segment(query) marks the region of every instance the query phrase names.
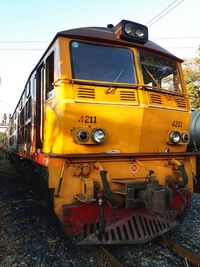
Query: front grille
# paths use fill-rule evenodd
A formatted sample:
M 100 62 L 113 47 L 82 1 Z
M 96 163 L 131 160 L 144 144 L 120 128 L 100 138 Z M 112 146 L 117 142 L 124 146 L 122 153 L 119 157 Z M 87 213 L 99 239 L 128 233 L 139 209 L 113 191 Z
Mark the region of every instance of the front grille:
M 176 106 L 180 108 L 185 108 L 183 109 L 187 108 L 186 101 L 184 98 L 180 97 L 175 97 Z
M 161 96 L 160 94 L 150 93 L 149 96 L 150 104 L 153 104 L 162 105 L 162 101 Z
M 133 91 L 120 91 L 120 100 L 123 101 L 131 101 L 135 102 L 136 100 L 136 93 Z
M 91 88 L 78 88 L 76 94 L 77 92 L 77 97 L 80 98 L 89 99 L 87 98 L 91 99 L 95 99 L 95 89 Z

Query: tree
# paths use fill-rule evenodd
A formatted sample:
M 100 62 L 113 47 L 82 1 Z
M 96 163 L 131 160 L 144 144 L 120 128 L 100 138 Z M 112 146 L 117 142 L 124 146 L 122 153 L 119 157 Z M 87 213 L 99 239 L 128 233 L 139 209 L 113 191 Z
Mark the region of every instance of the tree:
M 183 67 L 183 71 L 185 76 L 186 85 L 190 98 L 191 107 L 196 109 L 199 108 L 200 108 L 200 45 L 197 53 L 197 57 L 190 59 L 185 60 Z
M 0 132 L 0 143 L 3 143 L 4 138 L 5 134 L 2 132 Z

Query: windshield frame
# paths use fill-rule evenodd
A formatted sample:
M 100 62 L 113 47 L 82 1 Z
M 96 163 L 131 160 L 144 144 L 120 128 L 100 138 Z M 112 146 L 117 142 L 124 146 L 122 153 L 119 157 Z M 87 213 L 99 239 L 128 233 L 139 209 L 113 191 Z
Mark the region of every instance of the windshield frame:
M 185 93 L 184 87 L 182 79 L 181 70 L 180 72 L 179 62 L 170 58 L 164 56 L 160 54 L 153 53 L 142 49 L 139 49 L 137 55 L 138 53 L 138 58 L 140 70 L 142 85 L 142 87 L 148 90 L 170 94 L 177 95 L 184 95 Z M 145 54 L 160 60 L 173 63 L 176 65 L 177 76 L 178 78 L 179 79 L 177 89 L 179 90 L 175 90 L 175 86 L 172 90 L 159 86 L 158 83 L 155 87 L 155 85 L 150 85 L 145 83 L 144 80 L 143 70 L 141 60 L 141 54 Z
M 87 41 L 83 40 L 71 40 L 69 44 L 70 56 L 71 67 L 72 77 L 72 81 L 77 83 L 92 84 L 98 84 L 104 86 L 122 87 L 131 88 L 135 88 L 139 86 L 138 81 L 138 77 L 136 65 L 135 55 L 132 49 L 128 47 L 119 46 L 108 44 L 92 42 Z M 112 81 L 107 81 L 92 79 L 85 79 L 76 77 L 75 73 L 73 56 L 72 47 L 72 43 L 74 42 L 78 42 L 84 44 L 93 46 L 106 47 L 110 48 L 117 49 L 129 50 L 131 57 L 131 63 L 129 63 L 129 67 L 131 67 L 131 69 L 129 69 L 129 72 L 132 71 L 132 75 L 133 83 L 127 82 L 119 82 L 118 79 L 121 78 L 117 76 L 121 76 L 121 71 L 123 74 L 124 69 L 122 68 L 121 67 L 120 71 Z

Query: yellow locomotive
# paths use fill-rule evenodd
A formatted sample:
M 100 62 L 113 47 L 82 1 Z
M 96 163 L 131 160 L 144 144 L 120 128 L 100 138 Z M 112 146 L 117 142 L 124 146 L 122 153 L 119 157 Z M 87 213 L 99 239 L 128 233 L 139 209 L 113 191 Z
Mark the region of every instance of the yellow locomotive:
M 181 60 L 148 39 L 148 27 L 125 19 L 115 26 L 80 28 L 59 32 L 55 37 L 29 77 L 17 106 L 12 116 L 7 134 L 8 149 L 11 159 L 18 165 L 28 166 L 37 173 L 37 177 L 44 201 L 50 200 L 55 212 L 62 223 L 65 232 L 68 236 L 77 237 L 78 244 L 98 244 L 139 243 L 148 241 L 176 226 L 190 206 L 193 187 L 193 177 L 195 173 L 195 159 L 193 153 L 187 152 L 191 112 L 181 67 Z

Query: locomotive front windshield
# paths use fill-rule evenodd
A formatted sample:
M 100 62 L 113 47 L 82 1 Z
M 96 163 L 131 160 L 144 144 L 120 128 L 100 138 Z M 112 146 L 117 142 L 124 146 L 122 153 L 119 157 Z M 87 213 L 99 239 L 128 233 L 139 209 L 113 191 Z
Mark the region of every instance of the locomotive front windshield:
M 99 45 L 85 43 L 81 42 L 73 41 L 71 44 L 71 52 L 73 71 L 73 78 L 77 79 L 98 81 L 105 82 L 111 82 L 122 83 L 135 84 L 136 82 L 135 67 L 133 57 L 131 50 L 124 48 L 115 47 Z
M 156 56 L 147 53 L 141 52 L 140 55 L 140 60 L 142 71 L 144 84 L 150 87 L 156 87 L 167 90 L 173 92 L 182 92 L 182 90 L 180 78 L 178 69 L 177 64 L 176 62 L 172 61 Z

